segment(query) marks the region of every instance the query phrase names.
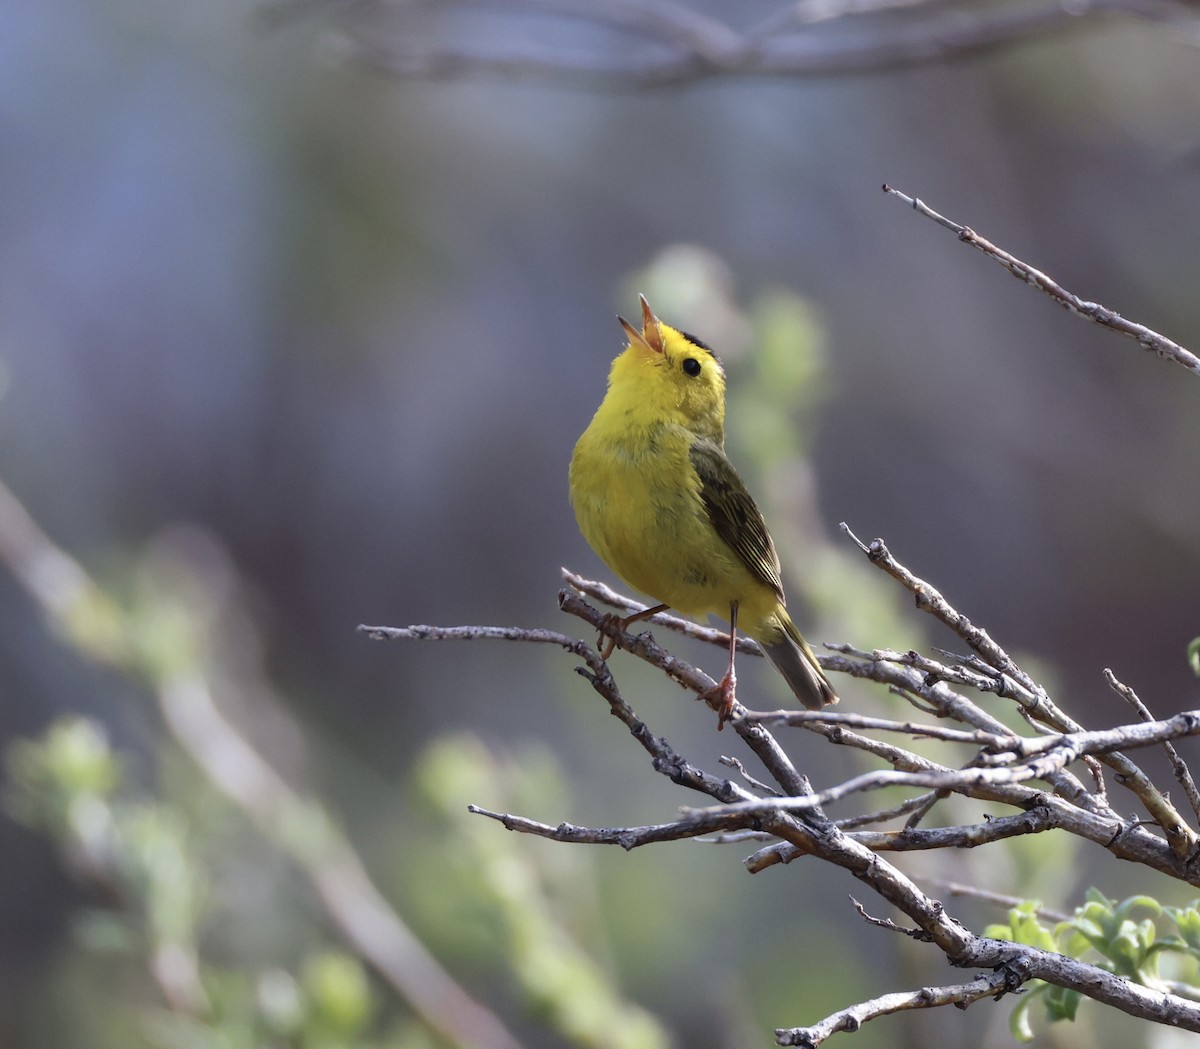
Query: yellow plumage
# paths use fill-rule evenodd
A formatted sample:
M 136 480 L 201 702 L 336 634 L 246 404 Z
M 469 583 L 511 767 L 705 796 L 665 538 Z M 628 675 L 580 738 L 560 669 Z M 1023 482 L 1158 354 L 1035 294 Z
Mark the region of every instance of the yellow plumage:
M 712 350 L 698 339 L 658 321 L 643 296 L 641 333 L 621 318 L 630 342 L 612 364 L 606 396 L 574 449 L 569 478 L 571 500 L 582 533 L 594 550 L 627 584 L 690 617 L 721 615 L 761 644 L 801 702 L 815 710 L 838 699 L 787 613 L 776 552 L 758 509 L 724 453 L 725 382 L 723 368 Z M 732 639 L 729 666 L 722 683 L 721 723 L 732 709 L 735 681 Z

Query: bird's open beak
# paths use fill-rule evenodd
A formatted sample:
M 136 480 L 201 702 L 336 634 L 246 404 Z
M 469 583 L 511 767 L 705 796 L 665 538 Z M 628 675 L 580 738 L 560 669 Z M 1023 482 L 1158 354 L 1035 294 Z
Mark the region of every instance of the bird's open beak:
M 650 351 L 661 354 L 663 350 L 662 338 L 658 320 L 644 295 L 639 295 L 642 311 L 643 328 L 639 333 L 624 317 L 617 317 L 629 338 L 632 345 L 639 345 Z

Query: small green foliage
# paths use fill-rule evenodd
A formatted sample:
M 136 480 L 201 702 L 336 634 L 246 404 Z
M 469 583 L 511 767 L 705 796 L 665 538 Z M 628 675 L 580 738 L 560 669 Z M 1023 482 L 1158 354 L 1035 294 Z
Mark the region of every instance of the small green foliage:
M 6 759 L 9 782 L 5 797 L 6 808 L 14 817 L 31 826 L 48 830 L 56 837 L 69 839 L 74 849 L 105 851 L 108 847 L 106 840 L 110 833 L 108 804 L 121 779 L 120 765 L 110 749 L 105 731 L 97 722 L 74 716 L 54 724 L 41 741 L 19 740 L 10 747 Z
M 340 951 L 326 950 L 310 959 L 304 968 L 302 986 L 309 1004 L 313 1025 L 327 1035 L 331 1042 L 342 1039 L 350 1043 L 371 1018 L 372 1006 L 369 983 L 363 965 L 357 958 Z
M 1175 924 L 1186 947 L 1200 957 L 1200 900 L 1186 907 L 1175 908 L 1167 906 L 1162 909 Z
M 73 717 L 53 725 L 42 739 L 17 741 L 7 752 L 6 806 L 14 815 L 51 836 L 89 883 L 100 888 L 104 907 L 82 912 L 74 931 L 84 949 L 135 967 L 140 959 L 156 985 L 163 1005 L 144 1008 L 138 1017 L 150 1043 L 168 1049 L 255 1049 L 267 1045 L 304 1049 L 425 1049 L 420 1031 L 395 1038 L 375 1032 L 382 1025 L 365 968 L 357 958 L 330 947 L 314 932 L 292 972 L 276 963 L 267 968 L 214 963 L 201 950 L 211 932 L 212 910 L 230 906 L 211 887 L 219 882 L 219 858 L 226 844 L 193 810 L 206 811 L 205 805 L 156 802 L 137 795 L 122 779 L 120 765 L 100 725 Z M 298 805 L 279 832 L 284 837 L 306 828 L 317 843 L 328 841 L 326 816 Z
M 1007 922 L 987 926 L 985 936 L 1008 940 L 1082 960 L 1143 985 L 1165 991 L 1169 984 L 1159 975 L 1159 960 L 1168 951 L 1193 964 L 1200 960 L 1200 900 L 1185 907 L 1165 907 L 1152 897 L 1138 894 L 1117 903 L 1094 888 L 1086 891 L 1086 901 L 1070 919 L 1049 927 L 1039 915 L 1040 902 L 1026 901 L 1008 911 Z M 1035 1037 L 1029 1014 L 1034 1002 L 1043 1002 L 1049 1021 L 1074 1020 L 1081 998 L 1079 992 L 1032 980 L 1010 1017 L 1010 1029 L 1018 1041 L 1028 1041 Z M 1134 912 L 1149 912 L 1138 919 Z
M 1054 939 L 1051 931 L 1042 924 L 1037 913 L 1041 905 L 1041 901 L 1025 901 L 1009 911 L 1007 924 L 992 924 L 984 930 L 984 935 L 991 938 L 1004 939 L 1045 950 L 1055 950 Z
M 1135 923 L 1129 916 L 1135 908 L 1147 909 L 1156 917 L 1162 913 L 1161 905 L 1149 896 L 1135 896 L 1118 903 L 1107 898 L 1096 889 L 1088 889 L 1086 895 L 1089 902 L 1076 910 L 1074 918 L 1058 927 L 1065 932 L 1075 932 L 1106 960 L 1105 968 L 1140 983 L 1149 984 L 1157 975 L 1154 959 L 1157 930 L 1151 917 Z
M 1200 636 L 1190 642 L 1187 649 L 1187 657 L 1190 665 L 1194 673 L 1200 677 Z
M 545 807 L 547 797 L 561 804 L 570 789 L 560 766 L 548 755 L 536 752 L 508 758 L 495 753 L 475 737 L 462 735 L 440 738 L 428 747 L 415 770 L 414 784 L 421 806 L 436 819 L 441 836 L 452 836 L 459 847 L 434 874 L 436 881 L 413 886 L 420 912 L 438 914 L 438 936 L 465 935 L 456 926 L 470 925 L 481 960 L 510 975 L 525 1011 L 558 1035 L 564 1044 L 584 1049 L 665 1049 L 670 1039 L 655 1017 L 623 994 L 611 973 L 596 959 L 597 931 L 586 885 L 591 881 L 590 857 L 582 850 L 543 850 L 552 862 L 533 861 L 540 844 L 518 834 L 500 834 L 491 819 L 469 813 L 466 805 L 481 798 L 499 798 L 509 811 Z M 474 900 L 474 910 L 464 912 L 463 900 Z M 431 874 L 413 871 L 418 880 Z M 450 901 L 451 910 L 437 912 Z

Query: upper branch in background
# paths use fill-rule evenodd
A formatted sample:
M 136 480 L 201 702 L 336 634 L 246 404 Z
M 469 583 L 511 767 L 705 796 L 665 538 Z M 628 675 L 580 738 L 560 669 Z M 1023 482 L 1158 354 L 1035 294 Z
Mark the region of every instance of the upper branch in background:
M 580 87 L 619 89 L 680 86 L 724 76 L 822 77 L 882 71 L 980 55 L 1046 36 L 1119 19 L 1195 23 L 1195 12 L 1176 0 L 1019 0 L 985 6 L 972 2 L 946 3 L 929 0 L 793 0 L 757 23 L 739 28 L 672 0 L 514 0 L 452 4 L 422 0 L 395 6 L 374 2 L 343 5 L 327 0 L 264 0 L 259 10 L 266 25 L 278 24 L 317 8 L 335 13 L 352 57 L 388 74 L 405 79 L 542 79 Z M 545 33 L 495 33 L 496 12 L 544 23 Z M 578 30 L 598 27 L 616 35 L 580 49 Z

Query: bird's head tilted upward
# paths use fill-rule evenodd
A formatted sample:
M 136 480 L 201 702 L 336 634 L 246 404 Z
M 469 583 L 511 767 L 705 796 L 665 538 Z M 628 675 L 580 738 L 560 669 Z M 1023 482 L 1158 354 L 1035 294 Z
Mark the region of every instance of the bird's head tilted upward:
M 639 296 L 643 312 L 641 332 L 622 317 L 618 318 L 629 339 L 627 349 L 614 360 L 609 379 L 609 397 L 620 400 L 631 418 L 677 423 L 719 444 L 723 442 L 725 403 L 725 380 L 723 366 L 712 349 L 695 337 L 659 321 L 644 296 Z

